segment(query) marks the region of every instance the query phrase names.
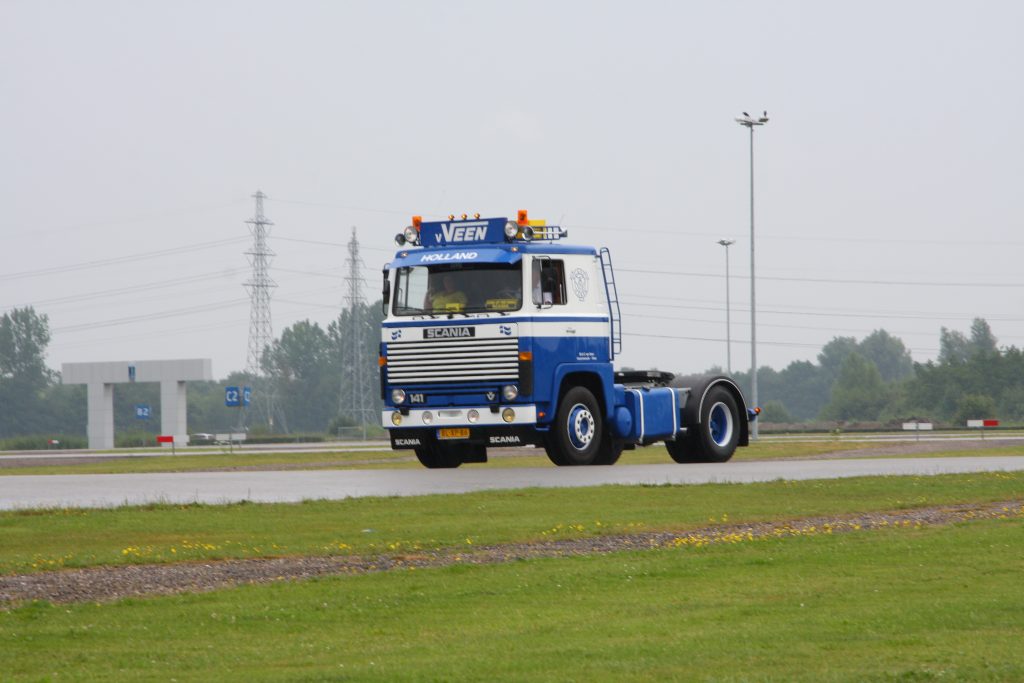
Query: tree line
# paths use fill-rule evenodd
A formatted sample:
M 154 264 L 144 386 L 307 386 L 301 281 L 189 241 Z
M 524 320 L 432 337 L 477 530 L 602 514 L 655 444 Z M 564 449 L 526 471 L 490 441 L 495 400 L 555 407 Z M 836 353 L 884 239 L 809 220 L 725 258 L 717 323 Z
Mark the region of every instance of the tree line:
M 1015 347 L 1000 347 L 986 320 L 976 317 L 967 333 L 942 327 L 939 336 L 940 352 L 936 360 L 923 363 L 914 362 L 903 341 L 881 328 L 858 341 L 855 337 L 835 337 L 824 346 L 814 362 L 796 361 L 779 371 L 765 367 L 759 369 L 758 385 L 765 423 L 832 422 L 893 423 L 917 419 L 963 427 L 967 419 L 997 418 L 1014 422 L 1024 419 L 1024 351 Z M 743 386 L 750 389 L 750 372 L 735 374 Z
M 188 426 L 191 433 L 219 433 L 243 430 L 255 435 L 305 433 L 351 435 L 362 432 L 357 426 L 368 419 L 374 434 L 381 410 L 378 375 L 379 328 L 382 317 L 380 301 L 345 310 L 325 328 L 306 319 L 287 327 L 264 351 L 261 363 L 264 377 L 253 377 L 242 371 L 231 372 L 223 381 L 188 382 Z M 50 338 L 48 317 L 28 307 L 14 309 L 0 317 L 0 439 L 32 435 L 41 437 L 86 436 L 86 386 L 60 384 L 60 375 L 46 366 L 45 357 Z M 159 384 L 152 383 L 126 383 L 113 386 L 115 431 L 121 443 L 141 442 L 160 431 Z M 362 405 L 353 406 L 346 384 L 351 373 L 346 372 L 354 347 L 362 350 L 364 381 L 370 390 Z M 253 404 L 246 412 L 225 406 L 225 387 L 253 386 Z M 136 418 L 136 404 L 152 406 L 150 419 Z
M 880 328 L 860 340 L 845 336 L 835 337 L 824 346 L 815 361 L 794 361 L 780 371 L 764 366 L 758 372 L 759 397 L 765 423 L 846 422 L 891 423 L 915 418 L 962 426 L 966 419 L 997 418 L 1009 421 L 1024 420 L 1024 351 L 1015 347 L 1000 347 L 986 320 L 977 317 L 966 333 L 942 327 L 938 359 L 924 363 L 914 362 L 903 341 Z M 364 419 L 377 426 L 382 405 L 378 388 L 379 325 L 383 317 L 379 301 L 346 310 L 325 327 L 306 319 L 289 326 L 266 348 L 262 358 L 263 380 L 236 371 L 220 382 L 189 382 L 188 421 L 191 432 L 223 432 L 245 427 L 251 434 L 284 433 L 350 434 Z M 0 439 L 29 435 L 84 435 L 86 430 L 86 387 L 61 385 L 59 374 L 46 366 L 45 357 L 50 338 L 48 317 L 26 306 L 0 316 Z M 159 429 L 159 387 L 155 384 L 118 384 L 114 390 L 115 431 L 122 434 L 156 434 Z M 244 415 L 224 405 L 224 387 L 254 385 L 254 406 Z M 350 380 L 353 348 L 361 348 L 365 382 L 369 389 L 365 404 L 355 405 Z M 137 420 L 134 405 L 142 403 L 154 407 L 151 420 Z M 750 372 L 739 372 L 734 375 L 749 394 Z

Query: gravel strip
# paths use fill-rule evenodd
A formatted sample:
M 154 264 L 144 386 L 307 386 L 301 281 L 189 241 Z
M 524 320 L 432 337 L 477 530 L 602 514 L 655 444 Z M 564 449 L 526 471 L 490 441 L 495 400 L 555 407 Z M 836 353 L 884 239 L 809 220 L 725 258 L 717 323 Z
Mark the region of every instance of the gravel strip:
M 330 575 L 370 573 L 400 569 L 442 567 L 457 564 L 491 564 L 539 558 L 553 558 L 671 547 L 701 547 L 718 543 L 734 543 L 759 539 L 841 533 L 884 528 L 916 528 L 973 520 L 1024 516 L 1024 501 L 1006 501 L 994 503 L 941 506 L 891 512 L 828 517 L 813 517 L 777 522 L 714 525 L 690 530 L 610 535 L 488 546 L 472 546 L 370 556 L 315 556 L 100 567 L 8 576 L 0 576 L 0 609 L 35 599 L 56 603 L 105 602 L 131 597 L 210 591 L 239 585 L 301 580 Z M 572 531 L 556 528 L 553 533 Z

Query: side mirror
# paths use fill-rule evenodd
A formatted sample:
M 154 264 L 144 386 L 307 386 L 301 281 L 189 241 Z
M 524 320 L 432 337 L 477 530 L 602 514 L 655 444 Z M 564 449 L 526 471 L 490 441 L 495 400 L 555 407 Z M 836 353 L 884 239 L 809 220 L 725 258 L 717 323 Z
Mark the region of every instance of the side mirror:
M 391 287 L 387 267 L 382 270 L 383 276 L 382 301 L 382 313 L 386 315 L 387 314 L 391 293 Z

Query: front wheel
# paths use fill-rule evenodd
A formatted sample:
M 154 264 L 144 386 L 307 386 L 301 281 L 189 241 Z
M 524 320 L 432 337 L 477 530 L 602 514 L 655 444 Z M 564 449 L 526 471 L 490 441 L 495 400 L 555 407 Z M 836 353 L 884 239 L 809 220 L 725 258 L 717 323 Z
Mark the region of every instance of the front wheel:
M 462 464 L 463 460 L 458 450 L 435 444 L 414 448 L 417 458 L 423 466 L 429 469 L 436 469 L 457 468 Z
M 567 391 L 561 399 L 545 450 L 554 464 L 561 466 L 579 466 L 601 464 L 607 448 L 611 446 L 606 437 L 600 405 L 592 393 L 586 387 L 573 387 Z

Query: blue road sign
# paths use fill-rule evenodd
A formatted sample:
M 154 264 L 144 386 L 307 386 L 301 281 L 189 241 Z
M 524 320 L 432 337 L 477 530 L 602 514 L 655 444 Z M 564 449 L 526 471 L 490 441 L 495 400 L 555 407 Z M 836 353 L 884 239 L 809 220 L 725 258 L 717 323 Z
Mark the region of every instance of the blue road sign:
M 252 390 L 250 386 L 244 386 L 242 390 L 242 406 L 247 407 L 251 404 L 251 398 Z
M 135 404 L 135 415 L 136 419 L 147 420 L 151 418 L 151 406 L 148 404 Z
M 225 388 L 225 406 L 230 407 L 239 407 L 241 404 L 241 395 L 238 386 L 230 386 Z

